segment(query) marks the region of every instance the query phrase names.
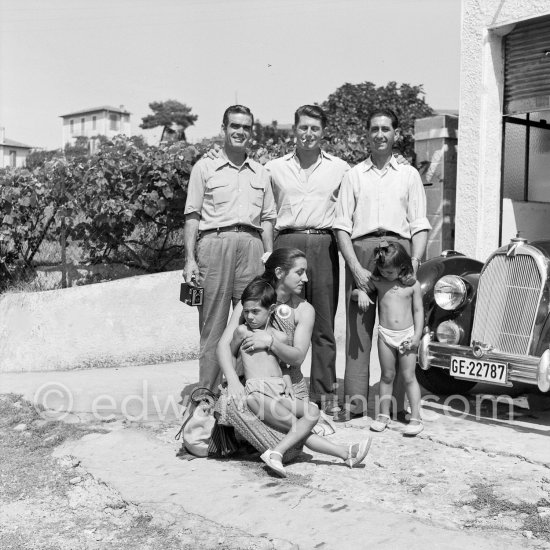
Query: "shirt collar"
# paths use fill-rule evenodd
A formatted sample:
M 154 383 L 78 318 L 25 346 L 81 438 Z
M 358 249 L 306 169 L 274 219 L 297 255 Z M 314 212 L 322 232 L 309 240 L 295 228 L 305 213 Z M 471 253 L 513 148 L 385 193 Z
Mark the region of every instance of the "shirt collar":
M 372 168 L 375 168 L 375 165 L 373 164 L 371 156 L 369 155 L 366 160 L 362 162 L 364 163 L 363 171 L 366 172 Z M 392 155 L 389 162 L 388 166 L 392 167 L 394 170 L 398 170 L 399 164 L 394 156 Z
M 235 166 L 227 157 L 223 149 L 221 149 L 218 158 L 214 159 L 215 171 L 227 165 Z M 242 166 L 246 166 L 255 173 L 256 171 L 253 165 L 253 161 L 248 154 L 247 154 L 244 162 Z
M 293 159 L 299 164 L 296 153 L 296 150 L 295 150 L 283 156 L 283 158 L 287 161 L 289 161 Z M 329 154 L 324 151 L 325 150 L 321 149 L 320 154 L 321 160 L 325 159 L 331 161 L 332 159 Z

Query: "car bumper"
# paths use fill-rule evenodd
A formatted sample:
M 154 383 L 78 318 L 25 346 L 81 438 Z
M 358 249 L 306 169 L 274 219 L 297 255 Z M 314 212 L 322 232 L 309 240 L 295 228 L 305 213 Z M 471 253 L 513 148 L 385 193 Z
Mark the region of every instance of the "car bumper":
M 513 382 L 529 384 L 538 386 L 541 391 L 548 391 L 550 387 L 550 351 L 548 350 L 540 357 L 524 355 L 512 355 L 488 350 L 483 352 L 482 358 L 475 355 L 472 347 L 468 346 L 445 344 L 433 341 L 433 337 L 431 333 L 424 335 L 419 350 L 419 365 L 424 371 L 434 367 L 450 370 L 451 366 L 451 357 L 455 356 L 468 359 L 488 361 L 508 364 L 506 386 L 512 386 Z M 491 384 L 488 380 L 479 380 L 479 382 Z

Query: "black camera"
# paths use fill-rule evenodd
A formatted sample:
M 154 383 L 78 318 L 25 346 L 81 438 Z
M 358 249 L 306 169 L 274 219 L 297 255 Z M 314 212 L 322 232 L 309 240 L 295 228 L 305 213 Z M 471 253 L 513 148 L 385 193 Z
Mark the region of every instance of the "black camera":
M 180 301 L 190 306 L 201 306 L 203 303 L 204 289 L 186 282 L 181 284 L 180 291 Z M 191 282 L 196 282 L 195 276 L 191 278 Z

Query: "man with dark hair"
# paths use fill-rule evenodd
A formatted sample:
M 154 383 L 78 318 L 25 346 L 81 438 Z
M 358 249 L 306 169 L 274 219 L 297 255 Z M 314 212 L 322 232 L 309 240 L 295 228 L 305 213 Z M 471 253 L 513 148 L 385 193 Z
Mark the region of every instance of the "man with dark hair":
M 337 243 L 332 231 L 339 186 L 349 166 L 346 162 L 323 151 L 321 145 L 327 121 L 325 113 L 318 105 L 304 105 L 296 110 L 294 129 L 296 144 L 295 151 L 265 164 L 270 176 L 277 209 L 276 236 L 275 247 L 295 247 L 306 253 L 308 281 L 305 286 L 305 297 L 315 310 L 315 321 L 312 337 L 312 357 L 310 379 L 310 398 L 319 404 L 325 412 L 332 414 L 339 410 L 335 391 L 336 385 L 336 345 L 334 333 L 334 320 L 337 308 L 339 287 L 339 263 Z
M 216 392 L 221 379 L 221 373 L 216 356 L 216 346 L 226 326 L 230 307 L 238 302 L 245 287 L 254 277 L 263 271 L 262 256 L 272 250 L 273 228 L 276 212 L 269 176 L 265 168 L 248 157 L 246 150 L 252 134 L 253 116 L 247 107 L 235 104 L 226 110 L 223 117 L 222 130 L 224 134 L 224 145 L 217 158 L 204 157 L 194 165 L 190 177 L 185 212 L 184 240 L 185 250 L 184 280 L 204 287 L 203 305 L 198 307 L 199 313 L 200 346 L 199 361 L 199 384 Z
M 336 217 L 334 225 L 340 248 L 346 262 L 346 305 L 347 303 L 345 394 L 348 408 L 340 413 L 341 421 L 354 416 L 363 416 L 366 412 L 369 384 L 370 351 L 376 311 L 374 304 L 364 313 L 360 311 L 357 302 L 350 301 L 351 290 L 354 286 L 368 293 L 371 291 L 369 284 L 374 266 L 374 252 L 381 240 L 401 242 L 412 257 L 415 274 L 425 252 L 428 231 L 431 227 L 426 216 L 426 197 L 419 173 L 412 166 L 397 163 L 392 154 L 393 146 L 399 136 L 398 120 L 396 114 L 387 109 L 376 109 L 368 117 L 368 140 L 371 152 L 371 156 L 348 171 L 342 182 L 336 208 Z

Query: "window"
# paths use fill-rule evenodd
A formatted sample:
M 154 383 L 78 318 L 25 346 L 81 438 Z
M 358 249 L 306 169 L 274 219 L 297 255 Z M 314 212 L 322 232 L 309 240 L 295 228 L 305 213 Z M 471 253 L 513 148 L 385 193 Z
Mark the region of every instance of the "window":
M 504 117 L 503 185 L 503 198 L 508 198 L 516 201 L 537 202 L 545 202 L 550 203 L 550 141 L 550 110 L 511 117 Z
M 96 130 L 97 122 L 97 118 L 94 114 L 94 116 L 92 116 L 92 129 L 95 130 Z
M 116 131 L 119 129 L 118 120 L 118 115 L 114 114 L 111 114 L 109 118 L 110 118 L 110 130 Z
M 83 136 L 85 133 L 85 118 L 81 118 L 81 132 L 80 132 Z
M 505 39 L 505 55 L 503 124 L 502 198 L 522 202 L 541 202 L 550 203 L 550 81 L 547 74 L 550 69 L 550 49 L 547 36 L 550 31 L 550 16 L 518 23 Z
M 74 121 L 72 118 L 70 121 L 70 133 L 73 134 L 74 134 Z
M 15 168 L 16 166 L 17 154 L 15 150 L 10 150 L 9 153 L 9 163 L 10 167 Z

